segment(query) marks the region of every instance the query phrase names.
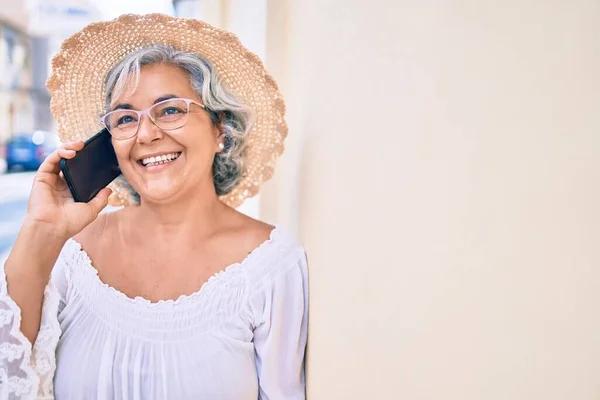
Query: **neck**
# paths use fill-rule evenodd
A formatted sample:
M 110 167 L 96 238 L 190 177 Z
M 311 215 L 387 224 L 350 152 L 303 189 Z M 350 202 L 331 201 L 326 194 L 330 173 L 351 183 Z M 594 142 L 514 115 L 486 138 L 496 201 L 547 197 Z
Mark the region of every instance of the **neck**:
M 208 191 L 199 190 L 193 195 L 184 195 L 175 200 L 168 203 L 156 203 L 142 200 L 141 204 L 131 211 L 135 219 L 135 224 L 128 224 L 134 229 L 133 236 L 147 243 L 154 243 L 158 246 L 165 245 L 172 246 L 173 242 L 182 246 L 198 244 L 203 238 L 207 238 L 216 231 L 222 222 L 226 212 L 230 208 L 221 202 L 214 191 Z

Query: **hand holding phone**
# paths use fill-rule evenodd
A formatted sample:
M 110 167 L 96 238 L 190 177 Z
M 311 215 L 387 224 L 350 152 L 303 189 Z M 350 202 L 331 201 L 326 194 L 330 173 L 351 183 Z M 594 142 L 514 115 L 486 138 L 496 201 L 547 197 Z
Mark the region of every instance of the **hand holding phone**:
M 65 240 L 77 234 L 93 221 L 107 204 L 111 191 L 107 188 L 100 190 L 96 196 L 87 203 L 75 202 L 66 181 L 60 174 L 61 170 L 60 163 L 62 159 L 69 160 L 75 157 L 77 153 L 84 149 L 84 142 L 80 140 L 64 144 L 47 157 L 36 172 L 28 202 L 26 219 L 24 225 L 35 227 L 40 226 L 46 234 L 51 234 L 52 238 L 48 237 L 48 240 L 54 239 Z

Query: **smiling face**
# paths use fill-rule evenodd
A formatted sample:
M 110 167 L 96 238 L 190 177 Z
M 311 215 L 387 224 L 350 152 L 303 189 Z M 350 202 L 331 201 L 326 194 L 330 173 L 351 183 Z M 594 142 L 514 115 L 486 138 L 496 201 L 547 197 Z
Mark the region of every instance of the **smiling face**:
M 219 129 L 213 123 L 209 114 L 201 107 L 192 103 L 189 108 L 190 112 L 185 125 L 177 129 L 169 130 L 162 130 L 146 116 L 142 116 L 136 136 L 123 140 L 113 139 L 113 144 L 123 175 L 144 201 L 155 203 L 167 203 L 190 194 L 212 196 L 216 196 L 212 173 L 212 167 L 215 154 L 220 151 L 219 144 Z M 135 110 L 143 110 L 169 97 L 190 99 L 199 104 L 203 104 L 202 100 L 191 87 L 189 76 L 185 70 L 171 65 L 163 64 L 153 64 L 142 67 L 137 85 L 134 91 L 124 90 L 121 96 L 112 100 L 111 110 L 117 108 L 129 108 Z M 177 112 L 166 107 L 164 114 Z

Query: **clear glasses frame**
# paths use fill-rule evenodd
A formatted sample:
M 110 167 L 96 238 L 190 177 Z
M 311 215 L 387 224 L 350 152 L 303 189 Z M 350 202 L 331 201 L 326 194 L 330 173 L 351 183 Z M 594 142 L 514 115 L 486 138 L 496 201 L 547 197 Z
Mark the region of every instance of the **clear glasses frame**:
M 194 104 L 205 110 L 207 110 L 205 106 L 192 99 L 184 98 L 171 98 L 159 102 L 146 109 L 141 111 L 130 109 L 117 109 L 109 112 L 100 118 L 100 122 L 116 140 L 125 140 L 136 136 L 138 132 L 142 117 L 145 115 L 159 128 L 166 131 L 178 129 L 184 126 L 187 122 L 190 111 L 190 104 Z M 175 101 L 180 101 L 185 102 L 186 106 L 185 115 L 175 121 L 163 122 L 159 121 L 152 115 L 152 111 L 166 104 Z M 131 113 L 137 115 L 135 130 L 132 129 L 132 133 L 123 134 L 123 132 L 119 132 L 118 128 L 112 127 L 112 129 L 108 121 L 112 117 L 123 114 L 124 113 Z

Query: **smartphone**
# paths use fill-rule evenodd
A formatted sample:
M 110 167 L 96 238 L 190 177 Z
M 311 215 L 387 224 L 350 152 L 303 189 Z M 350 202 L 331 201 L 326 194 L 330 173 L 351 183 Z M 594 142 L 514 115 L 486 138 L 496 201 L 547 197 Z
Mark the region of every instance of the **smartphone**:
M 77 202 L 88 202 L 96 196 L 98 192 L 105 187 L 121 174 L 121 172 L 114 149 L 112 145 L 111 136 L 107 129 L 104 129 L 94 135 L 85 142 L 83 149 L 77 152 L 73 159 L 60 159 L 60 167 L 73 198 Z

